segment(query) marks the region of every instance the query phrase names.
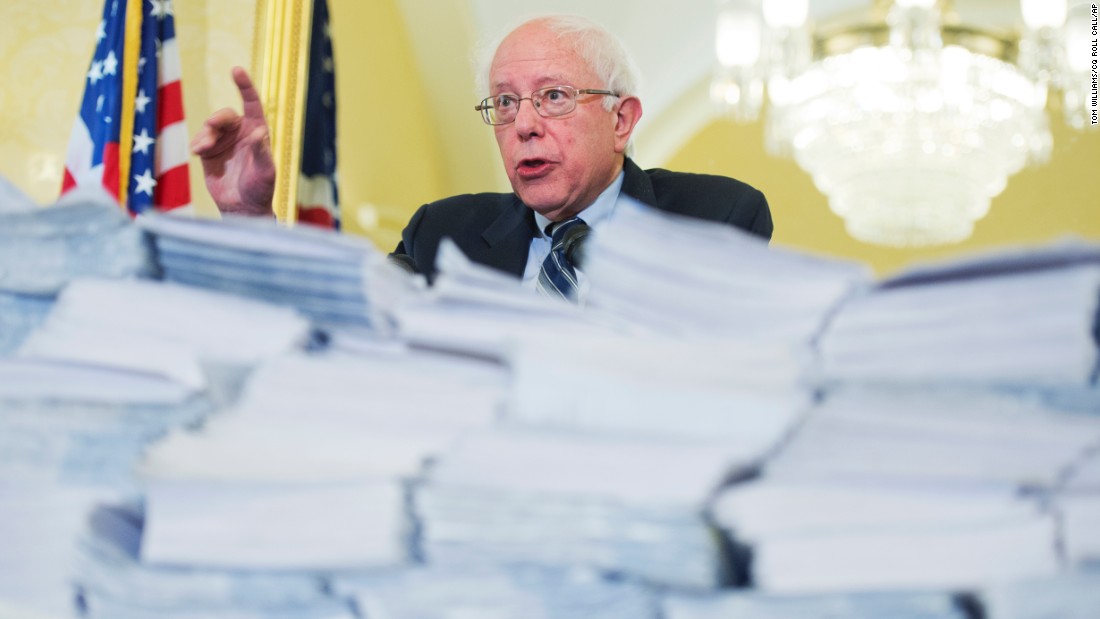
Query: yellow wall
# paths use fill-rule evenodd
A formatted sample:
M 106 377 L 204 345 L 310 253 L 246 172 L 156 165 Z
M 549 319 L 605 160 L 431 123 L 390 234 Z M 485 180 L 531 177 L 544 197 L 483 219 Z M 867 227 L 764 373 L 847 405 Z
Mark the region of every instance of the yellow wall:
M 82 91 L 83 77 L 90 61 L 96 26 L 101 8 L 89 3 L 73 3 L 62 0 L 43 0 L 39 2 L 0 2 L 0 74 L 3 84 L 0 88 L 0 173 L 41 203 L 55 200 L 61 183 L 65 150 L 73 120 L 76 116 Z
M 351 233 L 368 235 L 383 251 L 393 250 L 409 217 L 418 205 L 449 195 L 443 181 L 440 139 L 427 108 L 424 85 L 419 78 L 405 24 L 394 0 L 329 0 L 337 82 L 338 161 L 341 207 L 345 230 Z

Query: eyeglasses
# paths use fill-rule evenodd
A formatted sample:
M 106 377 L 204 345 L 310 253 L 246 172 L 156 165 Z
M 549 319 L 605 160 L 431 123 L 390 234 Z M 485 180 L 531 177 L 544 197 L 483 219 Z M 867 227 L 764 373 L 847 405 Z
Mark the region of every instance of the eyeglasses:
M 587 89 L 579 89 L 563 85 L 546 87 L 533 91 L 530 97 L 521 97 L 512 93 L 503 93 L 485 99 L 473 109 L 481 112 L 485 123 L 491 125 L 502 125 L 514 122 L 518 114 L 521 100 L 530 100 L 539 116 L 550 118 L 562 116 L 571 112 L 576 108 L 577 96 L 583 94 L 603 95 L 619 97 L 619 94 L 609 90 Z

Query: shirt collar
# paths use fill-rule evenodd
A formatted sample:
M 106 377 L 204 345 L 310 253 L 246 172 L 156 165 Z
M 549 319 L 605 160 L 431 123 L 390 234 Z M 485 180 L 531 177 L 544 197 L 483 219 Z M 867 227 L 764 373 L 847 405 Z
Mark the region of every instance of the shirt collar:
M 584 209 L 578 214 L 588 226 L 594 228 L 609 217 L 615 205 L 623 184 L 624 172 L 620 171 L 615 180 L 596 198 L 594 202 Z M 546 237 L 547 227 L 554 223 L 540 213 L 536 212 L 534 214 L 540 237 Z

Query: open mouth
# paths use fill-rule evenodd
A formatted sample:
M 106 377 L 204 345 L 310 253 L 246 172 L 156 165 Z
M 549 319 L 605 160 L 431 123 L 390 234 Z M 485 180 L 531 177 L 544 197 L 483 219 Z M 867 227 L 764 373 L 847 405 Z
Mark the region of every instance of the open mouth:
M 532 178 L 541 176 L 549 171 L 551 164 L 549 161 L 539 158 L 522 159 L 517 166 L 517 171 L 522 178 Z

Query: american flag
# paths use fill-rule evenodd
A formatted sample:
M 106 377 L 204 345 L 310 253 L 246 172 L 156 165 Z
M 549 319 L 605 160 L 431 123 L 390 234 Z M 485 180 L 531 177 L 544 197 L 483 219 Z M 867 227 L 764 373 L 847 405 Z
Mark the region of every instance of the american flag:
M 86 79 L 85 92 L 69 143 L 62 194 L 78 186 L 101 185 L 134 215 L 151 208 L 163 211 L 190 206 L 187 129 L 184 118 L 179 53 L 176 41 L 172 0 L 106 0 L 102 19 L 98 26 L 96 47 Z M 140 20 L 127 19 L 128 2 L 140 2 Z M 123 92 L 127 75 L 137 84 L 130 97 Z M 126 49 L 136 50 L 131 68 L 126 66 Z M 126 174 L 125 183 L 120 182 L 120 174 Z
M 336 126 L 335 77 L 327 0 L 314 0 L 312 29 L 305 100 L 305 116 L 301 165 L 298 193 L 298 221 L 340 230 L 340 220 L 336 166 Z

